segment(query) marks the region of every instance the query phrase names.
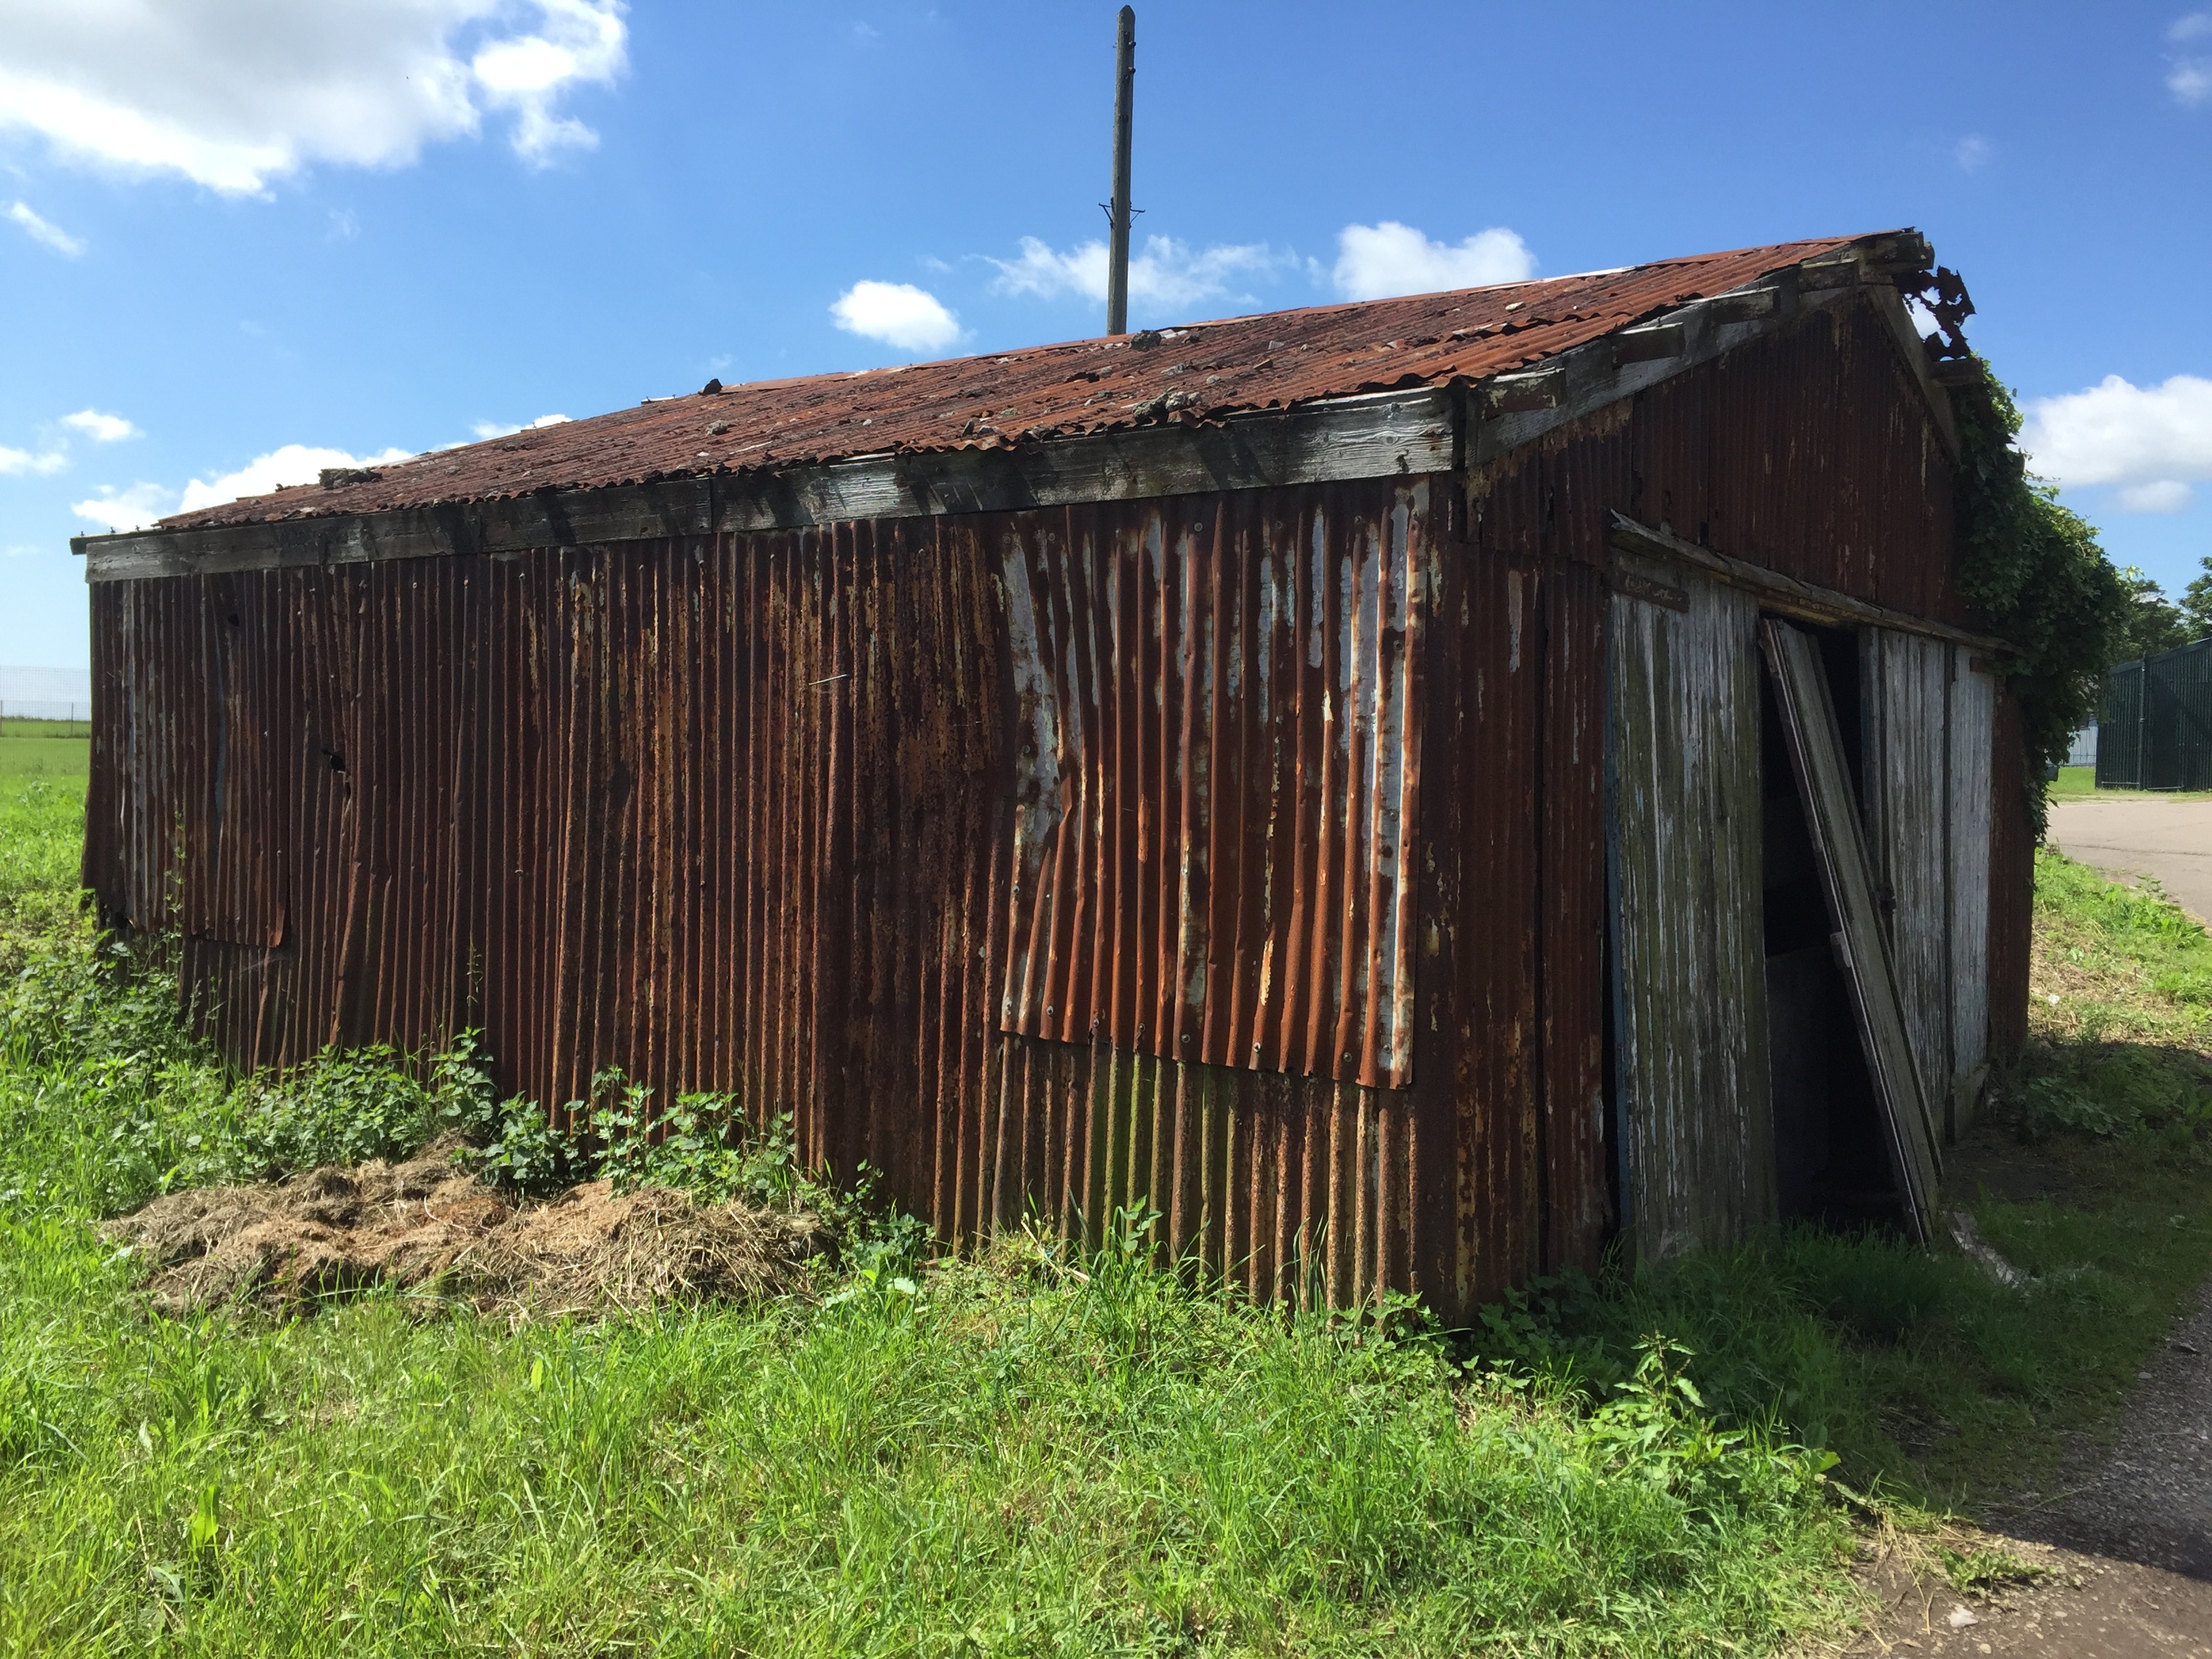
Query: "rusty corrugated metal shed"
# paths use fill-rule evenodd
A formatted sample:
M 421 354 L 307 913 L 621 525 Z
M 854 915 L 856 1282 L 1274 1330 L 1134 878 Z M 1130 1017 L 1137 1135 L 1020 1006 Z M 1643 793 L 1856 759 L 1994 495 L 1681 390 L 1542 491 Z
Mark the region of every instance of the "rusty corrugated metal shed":
M 611 1064 L 658 1091 L 729 1091 L 753 1114 L 793 1111 L 807 1155 L 879 1167 L 896 1195 L 951 1237 L 1040 1213 L 1089 1230 L 1122 1201 L 1162 1210 L 1164 1239 L 1262 1292 L 1352 1300 L 1393 1286 L 1462 1314 L 1536 1270 L 1598 1261 L 1615 1213 L 1607 1132 L 1604 745 L 1613 511 L 1871 602 L 1954 620 L 1949 467 L 1895 332 L 1855 290 L 1832 290 L 1664 379 L 1473 466 L 1012 510 L 897 517 L 343 561 L 243 545 L 230 568 L 112 573 L 92 592 L 98 707 L 85 871 L 108 919 L 185 928 L 187 989 L 229 1052 L 246 1063 L 296 1062 L 329 1042 L 424 1044 L 481 1024 L 503 1086 L 561 1109 Z M 1338 341 L 1334 366 L 1267 396 L 1360 391 L 1411 363 L 1455 377 L 1526 362 L 1692 293 L 1742 283 L 1827 241 L 1554 283 L 1614 284 L 1614 321 L 1484 292 L 1293 314 L 1303 339 Z M 988 368 L 1052 396 L 1084 348 L 691 398 L 564 428 L 550 483 L 639 478 L 710 410 L 761 404 L 828 457 L 862 394 L 904 406 L 903 385 L 954 388 L 914 417 L 924 436 Z M 492 468 L 265 497 L 222 512 L 356 514 L 432 500 L 446 477 L 481 491 L 538 488 L 534 452 L 481 447 L 436 463 Z M 1472 301 L 1516 325 L 1468 341 L 1423 340 L 1417 317 Z M 1116 362 L 1220 373 L 1181 337 Z M 1279 318 L 1224 325 L 1259 377 Z M 1308 952 L 1263 994 L 1250 954 Z
M 744 474 L 874 453 L 1014 447 L 1039 440 L 1164 422 L 1191 422 L 1366 392 L 1484 379 L 1550 357 L 1687 301 L 1734 289 L 1772 271 L 1849 246 L 1856 238 L 1828 238 L 1668 260 L 1619 270 L 1447 293 L 1260 314 L 1139 335 L 1089 340 L 901 368 L 735 386 L 422 456 L 384 469 L 374 482 L 289 489 L 164 520 L 171 529 L 384 510 L 704 474 Z

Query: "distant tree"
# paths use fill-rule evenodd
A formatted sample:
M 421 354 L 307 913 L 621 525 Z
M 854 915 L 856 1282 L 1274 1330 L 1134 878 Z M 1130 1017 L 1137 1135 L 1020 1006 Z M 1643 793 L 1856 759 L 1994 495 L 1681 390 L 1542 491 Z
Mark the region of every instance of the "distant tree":
M 2156 581 L 2136 566 L 2126 567 L 2120 571 L 2120 580 L 2127 591 L 2128 603 L 2122 639 L 2113 661 L 2127 661 L 2157 653 L 2186 643 L 2194 636 L 2183 608 L 2166 598 Z
M 2190 641 L 2212 636 L 2212 556 L 2206 556 L 2202 561 L 2203 573 L 2188 584 L 2180 600 L 2180 609 L 2185 618 L 2185 632 Z

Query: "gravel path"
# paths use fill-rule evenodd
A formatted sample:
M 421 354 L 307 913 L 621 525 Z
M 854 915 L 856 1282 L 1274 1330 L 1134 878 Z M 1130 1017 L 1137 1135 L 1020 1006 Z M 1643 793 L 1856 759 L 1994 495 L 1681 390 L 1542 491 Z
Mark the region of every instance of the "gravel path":
M 1942 1579 L 1920 1584 L 1894 1563 L 1877 1564 L 1868 1577 L 1885 1603 L 1885 1614 L 1849 1652 L 2011 1656 L 2015 1659 L 2212 1659 L 2212 1285 L 2208 1285 L 2195 1314 L 2182 1321 L 2147 1363 L 2124 1409 L 2120 1438 L 2108 1453 L 2085 1448 L 2080 1472 L 2051 1494 L 2027 1494 L 2019 1508 L 1992 1512 L 1988 1528 L 1997 1544 L 2050 1570 L 2040 1582 L 2007 1589 L 1990 1601 L 1956 1596 Z

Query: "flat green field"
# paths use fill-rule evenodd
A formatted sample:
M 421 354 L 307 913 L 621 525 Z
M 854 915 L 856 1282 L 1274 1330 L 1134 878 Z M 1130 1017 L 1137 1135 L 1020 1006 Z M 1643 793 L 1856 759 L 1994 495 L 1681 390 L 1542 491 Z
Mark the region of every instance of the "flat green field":
M 2049 786 L 2049 798 L 2054 800 L 2091 799 L 2157 799 L 2172 800 L 2212 799 L 2212 792 L 2161 792 L 2108 789 L 2100 791 L 2096 786 L 2094 766 L 2062 767 L 2056 780 Z
M 88 740 L 91 735 L 90 724 L 86 720 L 70 721 L 12 716 L 0 717 L 0 737 L 47 737 L 63 742 Z
M 90 744 L 86 738 L 0 734 L 0 781 L 33 777 L 70 780 L 81 788 L 88 774 Z
M 2064 799 L 2092 795 L 2095 794 L 2094 766 L 2069 766 L 2060 768 L 2057 777 L 2050 785 L 2048 794 L 2052 799 Z
M 1847 1566 L 1865 1515 L 1979 1503 L 2109 1425 L 2120 1389 L 2212 1261 L 2210 940 L 2164 905 L 2053 857 L 2039 866 L 2039 1026 L 2028 1066 L 2003 1084 L 2002 1133 L 1956 1159 L 1951 1194 L 2033 1281 L 2002 1287 L 1963 1258 L 1877 1235 L 1784 1231 L 1726 1255 L 1532 1287 L 1466 1333 L 1431 1330 L 1411 1304 L 1356 1320 L 1259 1310 L 1152 1261 L 1139 1214 L 1097 1255 L 1024 1231 L 960 1259 L 924 1260 L 912 1227 L 792 1169 L 775 1140 L 651 1153 L 644 1175 L 830 1214 L 839 1251 L 810 1284 L 771 1301 L 594 1320 L 489 1315 L 434 1291 L 334 1294 L 297 1317 L 240 1305 L 173 1317 L 148 1302 L 143 1265 L 94 1230 L 159 1192 L 416 1145 L 446 1121 L 483 1126 L 522 1169 L 531 1115 L 491 1116 L 474 1073 L 334 1057 L 282 1080 L 237 1077 L 175 1025 L 173 986 L 94 941 L 74 894 L 84 752 L 24 738 L 0 751 L 0 1653 L 292 1654 L 1592 1654 L 1771 1653 L 1844 1626 L 1857 1605 Z M 2005 1160 L 2025 1141 L 2043 1177 L 2023 1188 Z

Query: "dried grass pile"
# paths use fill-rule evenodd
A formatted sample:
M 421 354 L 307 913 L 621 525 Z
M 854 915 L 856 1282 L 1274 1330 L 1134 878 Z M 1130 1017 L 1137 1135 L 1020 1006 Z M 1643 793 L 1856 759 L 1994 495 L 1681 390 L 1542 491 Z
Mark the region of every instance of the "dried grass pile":
M 428 1291 L 490 1310 L 591 1316 L 639 1312 L 657 1305 L 753 1300 L 804 1288 L 828 1241 L 821 1224 L 807 1215 L 699 1203 L 683 1192 L 653 1187 L 617 1195 L 606 1181 L 583 1183 L 544 1202 L 520 1204 L 483 1184 L 467 1166 L 467 1149 L 448 1137 L 404 1163 L 319 1167 L 274 1184 L 193 1190 L 167 1195 L 101 1228 L 106 1238 L 142 1251 L 154 1271 L 147 1288 L 155 1307 L 175 1316 L 240 1303 L 280 1313 L 310 1310 L 323 1300 L 380 1285 Z

